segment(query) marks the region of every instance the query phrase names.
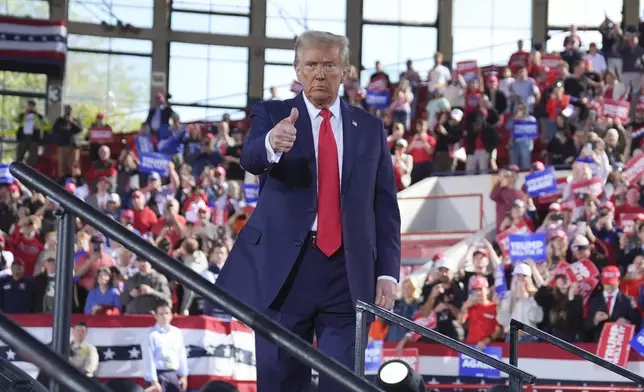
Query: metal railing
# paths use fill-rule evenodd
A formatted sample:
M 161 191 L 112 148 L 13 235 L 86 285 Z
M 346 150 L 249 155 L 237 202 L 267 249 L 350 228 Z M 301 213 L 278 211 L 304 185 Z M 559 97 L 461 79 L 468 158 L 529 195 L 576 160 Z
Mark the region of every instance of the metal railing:
M 556 346 L 574 355 L 591 362 L 603 368 L 635 382 L 640 386 L 644 385 L 644 377 L 638 375 L 622 367 L 612 363 L 598 356 L 550 334 L 516 320 L 512 319 L 510 325 L 510 354 L 509 361 L 511 365 L 518 366 L 518 355 L 519 333 L 520 330 L 551 344 Z
M 367 336 L 367 329 L 365 312 L 381 318 L 393 323 L 462 354 L 466 355 L 489 366 L 508 374 L 509 378 L 509 392 L 523 392 L 523 384 L 533 384 L 537 377 L 520 369 L 514 365 L 509 364 L 475 349 L 461 342 L 431 329 L 425 328 L 401 316 L 368 303 L 358 300 L 356 308 L 356 330 L 355 337 L 356 341 L 355 350 L 355 365 L 354 372 L 363 377 L 365 364 L 365 343 Z
M 380 390 L 363 378 L 314 348 L 308 343 L 272 320 L 259 311 L 232 296 L 221 288 L 211 283 L 190 268 L 178 262 L 163 251 L 67 191 L 54 181 L 23 163 L 13 163 L 10 167 L 11 174 L 25 185 L 45 195 L 59 204 L 59 242 L 56 267 L 56 288 L 73 275 L 73 260 L 71 256 L 73 241 L 68 241 L 74 234 L 74 225 L 70 224 L 78 217 L 138 256 L 148 261 L 161 273 L 172 278 L 201 296 L 204 300 L 213 302 L 226 312 L 248 326 L 269 341 L 275 344 L 306 365 L 331 378 L 349 391 L 360 392 L 376 392 Z M 93 392 L 97 389 L 88 388 L 77 377 L 83 377 L 79 372 L 74 384 L 53 365 L 48 365 L 46 357 L 34 356 L 32 360 L 58 382 L 78 392 Z M 24 346 L 35 352 L 44 350 L 32 340 L 19 341 L 18 330 L 12 329 L 0 333 L 0 337 L 16 350 L 24 351 Z M 56 319 L 64 321 L 67 325 L 54 325 L 53 338 L 53 347 L 64 348 L 58 354 L 69 348 L 69 319 L 59 315 Z M 72 302 L 70 290 L 55 290 L 55 313 L 63 311 L 67 313 L 67 304 Z M 66 333 L 59 329 L 67 329 Z

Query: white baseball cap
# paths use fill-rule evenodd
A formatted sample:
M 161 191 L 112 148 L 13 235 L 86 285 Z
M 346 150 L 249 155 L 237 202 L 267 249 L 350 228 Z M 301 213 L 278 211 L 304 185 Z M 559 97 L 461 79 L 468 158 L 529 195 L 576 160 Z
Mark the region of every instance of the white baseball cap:
M 523 263 L 516 263 L 514 267 L 512 274 L 513 276 L 516 275 L 524 275 L 529 277 L 532 276 L 532 271 L 530 267 L 527 264 Z
M 462 110 L 458 109 L 452 109 L 450 113 L 450 117 L 455 120 L 459 122 L 461 121 L 463 117 L 463 113 Z

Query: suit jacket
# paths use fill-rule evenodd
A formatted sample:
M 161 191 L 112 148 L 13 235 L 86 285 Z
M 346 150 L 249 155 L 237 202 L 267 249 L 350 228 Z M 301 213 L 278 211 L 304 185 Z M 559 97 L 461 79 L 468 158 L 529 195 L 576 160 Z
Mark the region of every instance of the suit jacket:
M 586 330 L 594 342 L 598 341 L 602 331 L 605 322 L 614 322 L 620 318 L 624 318 L 630 321 L 636 327 L 636 334 L 639 329 L 641 321 L 641 315 L 634 302 L 633 298 L 620 292 L 616 295 L 612 313 L 609 315 L 609 319 L 596 325 L 594 323 L 594 316 L 598 311 L 608 313 L 605 299 L 602 290 L 596 290 L 590 299 L 588 305 L 588 314 L 585 321 L 585 326 Z
M 216 283 L 241 300 L 263 310 L 270 306 L 284 283 L 306 241 L 317 213 L 317 166 L 311 122 L 305 102 L 301 94 L 293 99 L 282 101 L 266 101 L 256 104 L 252 110 L 250 134 L 241 154 L 241 166 L 250 173 L 261 176 L 259 197 L 256 208 L 241 232 Z M 341 188 L 343 247 L 349 284 L 353 301 L 362 300 L 373 302 L 377 277 L 385 275 L 398 279 L 400 268 L 400 219 L 391 156 L 386 140 L 383 124 L 379 119 L 363 110 L 341 101 L 341 112 L 343 131 L 343 146 Z M 293 106 L 299 110 L 299 117 L 295 125 L 297 137 L 292 149 L 281 157 L 278 164 L 269 164 L 265 143 L 266 134 L 280 121 L 289 116 Z

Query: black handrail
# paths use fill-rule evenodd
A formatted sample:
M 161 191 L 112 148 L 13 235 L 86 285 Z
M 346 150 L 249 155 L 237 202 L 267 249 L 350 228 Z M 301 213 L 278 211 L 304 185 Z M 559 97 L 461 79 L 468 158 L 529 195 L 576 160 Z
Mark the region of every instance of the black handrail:
M 27 186 L 34 189 L 55 201 L 67 212 L 89 223 L 108 237 L 112 238 L 126 248 L 149 262 L 160 272 L 171 277 L 207 300 L 216 304 L 222 309 L 245 324 L 257 333 L 280 347 L 306 365 L 330 377 L 348 390 L 358 392 L 370 391 L 374 392 L 380 390 L 339 363 L 315 349 L 301 338 L 276 323 L 260 312 L 234 297 L 224 290 L 208 281 L 199 274 L 176 260 L 122 225 L 73 195 L 49 178 L 23 163 L 16 162 L 10 165 L 10 171 L 13 176 Z
M 510 364 L 518 367 L 518 332 L 521 330 L 531 335 L 558 347 L 572 354 L 628 379 L 632 380 L 640 385 L 644 385 L 644 377 L 638 375 L 622 367 L 607 361 L 600 357 L 576 346 L 564 340 L 514 319 L 512 319 L 510 325 Z
M 0 311 L 0 338 L 3 342 L 16 351 L 16 354 L 22 358 L 34 364 L 42 371 L 48 375 L 60 385 L 66 386 L 66 390 L 81 392 L 109 392 L 108 388 L 82 374 L 68 362 L 55 353 L 51 348 L 41 342 L 20 326 L 13 321 L 2 311 Z
M 508 374 L 510 378 L 510 392 L 518 392 L 522 391 L 522 383 L 533 384 L 536 379 L 535 376 L 475 349 L 459 341 L 433 330 L 421 326 L 401 316 L 366 302 L 358 300 L 356 308 L 356 336 L 355 359 L 355 370 L 356 374 L 362 375 L 364 371 L 365 361 L 365 348 L 364 343 L 366 335 L 366 320 L 364 316 L 365 311 L 418 334 L 433 341 L 472 358 L 496 369 Z

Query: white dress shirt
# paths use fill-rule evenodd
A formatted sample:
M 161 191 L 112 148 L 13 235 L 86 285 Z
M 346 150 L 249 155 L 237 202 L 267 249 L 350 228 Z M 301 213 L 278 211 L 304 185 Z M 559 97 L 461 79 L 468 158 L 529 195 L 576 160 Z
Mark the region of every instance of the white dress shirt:
M 148 338 L 148 345 L 144 351 L 145 371 L 145 379 L 149 382 L 158 382 L 157 371 L 168 370 L 175 370 L 180 377 L 188 375 L 188 371 L 187 354 L 184 343 L 183 334 L 180 329 L 171 325 L 166 328 L 162 328 L 158 323 L 152 329 Z
M 343 130 L 340 103 L 341 102 L 339 96 L 329 108 L 332 114 L 331 118 L 329 119 L 335 140 L 338 152 L 339 174 L 340 183 L 342 183 L 343 149 Z M 313 105 L 303 93 L 302 95 L 310 118 L 314 144 L 314 149 L 317 163 L 318 155 L 319 134 L 323 118 L 320 114 L 321 110 Z M 270 144 L 270 135 L 272 131 L 269 131 L 265 138 L 265 144 L 268 161 L 274 164 L 279 162 L 283 152 L 275 152 Z M 317 227 L 318 219 L 316 215 L 310 231 L 317 231 Z M 379 276 L 378 279 L 387 279 L 397 283 L 397 279 L 390 276 Z M 319 170 L 317 164 L 315 170 Z

